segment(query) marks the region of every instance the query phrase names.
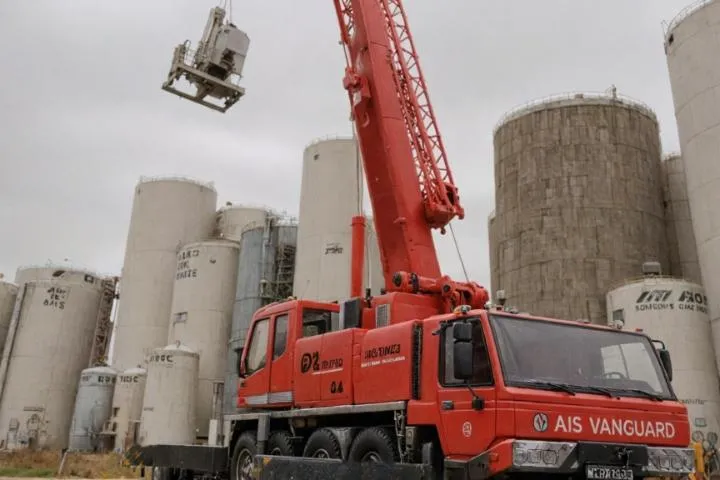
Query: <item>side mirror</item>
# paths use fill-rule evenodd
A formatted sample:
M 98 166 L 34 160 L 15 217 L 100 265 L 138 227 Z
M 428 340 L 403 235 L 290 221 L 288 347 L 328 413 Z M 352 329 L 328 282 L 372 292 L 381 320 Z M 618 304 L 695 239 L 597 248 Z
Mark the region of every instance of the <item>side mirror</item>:
M 672 362 L 670 352 L 666 349 L 659 349 L 658 351 L 661 363 L 663 367 L 667 374 L 669 380 L 672 381 L 673 379 L 673 375 Z
M 236 357 L 236 373 L 239 378 L 245 378 L 245 367 L 242 355 L 245 347 L 240 347 L 235 349 Z
M 453 330 L 453 337 L 456 342 L 460 342 L 464 343 L 468 342 L 472 342 L 473 326 L 471 323 L 459 322 L 454 325 Z
M 473 345 L 469 342 L 458 342 L 456 341 L 453 346 L 453 370 L 455 378 L 466 381 L 471 379 L 473 377 L 474 367 L 473 362 L 474 358 L 473 353 Z M 457 331 L 460 325 L 456 325 L 454 330 Z

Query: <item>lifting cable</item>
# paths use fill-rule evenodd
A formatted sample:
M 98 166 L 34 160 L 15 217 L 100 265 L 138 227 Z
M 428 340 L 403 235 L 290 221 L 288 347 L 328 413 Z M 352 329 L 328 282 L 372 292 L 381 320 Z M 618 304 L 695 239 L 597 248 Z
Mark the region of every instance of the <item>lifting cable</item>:
M 233 15 L 232 10 L 232 0 L 222 0 L 222 8 L 227 11 L 228 15 L 227 18 L 227 22 L 228 24 L 232 24 L 232 19 Z
M 452 223 L 448 224 L 451 234 L 458 256 L 465 278 L 466 282 L 470 281 L 469 277 L 463 258 L 453 227 Z

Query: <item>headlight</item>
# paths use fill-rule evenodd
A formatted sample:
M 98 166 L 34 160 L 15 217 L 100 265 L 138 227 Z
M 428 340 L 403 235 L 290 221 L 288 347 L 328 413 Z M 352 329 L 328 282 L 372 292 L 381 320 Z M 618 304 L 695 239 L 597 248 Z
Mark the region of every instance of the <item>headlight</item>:
M 665 474 L 669 473 L 678 474 L 688 474 L 693 472 L 695 464 L 694 459 L 694 452 L 692 449 L 674 448 L 662 448 L 648 447 L 648 465 L 645 470 L 653 474 Z
M 564 464 L 565 461 L 575 448 L 576 444 L 568 442 L 546 442 L 524 441 L 515 441 L 513 444 L 513 466 L 517 467 L 532 468 L 557 468 Z

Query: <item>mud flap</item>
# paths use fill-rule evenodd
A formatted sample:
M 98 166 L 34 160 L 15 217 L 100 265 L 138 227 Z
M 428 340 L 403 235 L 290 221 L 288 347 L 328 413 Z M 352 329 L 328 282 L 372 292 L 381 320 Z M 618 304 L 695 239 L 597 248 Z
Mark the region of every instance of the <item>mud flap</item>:
M 335 480 L 356 480 L 360 478 L 367 478 L 375 480 L 428 480 L 432 479 L 430 466 L 419 464 L 394 464 L 390 465 L 378 463 L 346 463 L 338 459 L 325 459 L 298 457 L 287 457 L 263 455 L 256 455 L 255 460 L 255 480 L 285 480 L 291 478 L 295 480 L 315 480 L 319 478 L 331 478 Z

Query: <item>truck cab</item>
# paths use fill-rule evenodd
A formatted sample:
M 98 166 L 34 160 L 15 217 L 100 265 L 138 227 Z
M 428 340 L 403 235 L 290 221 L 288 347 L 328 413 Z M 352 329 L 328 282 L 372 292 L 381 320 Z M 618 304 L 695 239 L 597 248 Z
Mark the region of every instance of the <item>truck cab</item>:
M 295 300 L 269 304 L 254 315 L 246 346 L 240 354 L 238 369 L 240 380 L 238 384 L 238 400 L 237 407 L 241 409 L 261 406 L 273 408 L 290 408 L 293 404 L 292 386 L 293 387 L 294 347 L 296 340 L 320 336 L 339 329 L 340 304 Z
M 672 369 L 668 351 L 658 349 L 645 334 L 579 323 L 516 315 L 493 310 L 477 312 L 439 322 L 439 343 L 438 400 L 445 437 L 441 439 L 443 450 L 451 454 L 445 466 L 470 471 L 480 468 L 492 475 L 505 472 L 581 475 L 585 478 L 623 478 L 682 475 L 692 471 L 694 465 L 686 407 L 678 401 L 670 384 Z M 436 327 L 428 323 L 426 333 Z

